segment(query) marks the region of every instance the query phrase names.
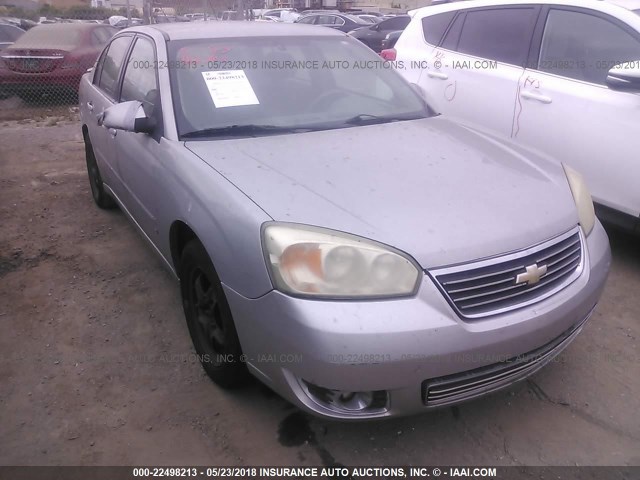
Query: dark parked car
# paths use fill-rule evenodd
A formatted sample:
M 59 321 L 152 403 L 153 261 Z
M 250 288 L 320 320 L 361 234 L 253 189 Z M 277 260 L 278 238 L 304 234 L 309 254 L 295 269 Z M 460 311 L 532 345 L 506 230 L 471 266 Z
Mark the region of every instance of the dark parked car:
M 25 33 L 11 46 L 3 50 L 0 55 L 0 92 L 13 93 L 32 99 L 34 94 L 64 90 L 76 93 L 82 75 L 93 65 L 104 46 L 117 30 L 111 26 L 85 23 L 38 25 Z
M 20 36 L 25 33 L 24 30 L 16 26 L 8 24 L 0 24 L 0 51 L 8 47 L 14 43 Z
M 378 53 L 383 49 L 382 42 L 389 33 L 396 31 L 403 31 L 409 23 L 411 19 L 407 14 L 386 19 L 379 23 L 374 25 L 370 25 L 366 28 L 361 28 L 353 31 L 349 31 L 349 34 L 371 48 Z
M 394 47 L 401 34 L 403 33 L 403 30 L 397 30 L 399 31 L 394 31 L 387 34 L 385 38 L 382 40 L 381 47 L 382 51 L 386 49 L 390 49 Z
M 348 32 L 355 29 L 363 27 L 370 26 L 371 24 L 353 15 L 348 14 L 328 13 L 316 13 L 303 16 L 296 21 L 296 23 L 307 24 L 320 25 L 333 28 L 344 32 Z

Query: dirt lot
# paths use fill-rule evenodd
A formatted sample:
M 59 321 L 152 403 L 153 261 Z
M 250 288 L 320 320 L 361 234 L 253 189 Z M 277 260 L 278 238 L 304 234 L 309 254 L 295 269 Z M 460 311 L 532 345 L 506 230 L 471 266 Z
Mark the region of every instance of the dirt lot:
M 602 301 L 587 327 L 560 359 L 527 381 L 509 390 L 475 402 L 416 417 L 361 424 L 343 424 L 309 418 L 256 382 L 237 393 L 223 392 L 207 379 L 195 359 L 181 309 L 177 285 L 119 211 L 101 212 L 92 203 L 86 173 L 79 125 L 63 114 L 52 119 L 0 121 L 0 437 L 0 465 L 112 465 L 125 464 L 328 465 L 471 464 L 512 465 L 640 465 L 640 356 L 638 351 L 640 299 L 640 241 L 612 231 L 613 267 Z

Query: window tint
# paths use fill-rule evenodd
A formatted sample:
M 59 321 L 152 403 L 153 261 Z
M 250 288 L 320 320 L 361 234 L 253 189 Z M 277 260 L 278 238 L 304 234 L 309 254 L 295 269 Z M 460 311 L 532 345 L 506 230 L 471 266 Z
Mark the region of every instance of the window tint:
M 157 86 L 157 75 L 155 67 L 155 53 L 151 41 L 143 38 L 137 39 L 130 56 L 124 74 L 120 101 L 126 101 L 137 100 L 143 103 L 144 109 L 148 116 L 152 114 L 154 106 L 157 100 L 158 93 Z
M 305 17 L 298 21 L 298 23 L 307 24 L 313 24 L 315 17 L 316 16 L 307 16 L 309 17 Z
M 616 64 L 627 61 L 640 60 L 640 43 L 634 37 L 612 22 L 589 14 L 554 9 L 549 12 L 543 36 L 538 66 L 539 70 L 579 80 L 600 84 L 604 84 L 609 69 Z
M 458 41 L 461 33 L 464 22 L 465 17 L 465 13 L 462 13 L 457 16 L 446 35 L 442 43 L 441 47 L 450 50 L 456 50 L 458 45 Z
M 536 19 L 536 10 L 532 8 L 504 8 L 500 9 L 478 10 L 467 12 L 466 18 L 458 43 L 457 51 L 471 55 L 515 65 L 523 65 L 527 56 L 534 23 Z
M 104 58 L 98 84 L 101 89 L 108 95 L 115 98 L 119 73 L 123 61 L 131 40 L 130 36 L 116 38 L 112 41 Z
M 410 17 L 398 16 L 400 17 L 391 18 L 387 20 L 380 22 L 380 30 L 403 30 L 408 25 L 410 21 Z
M 430 44 L 436 46 L 438 45 L 448 26 L 457 12 L 449 12 L 425 17 L 422 20 L 423 32 L 425 40 Z

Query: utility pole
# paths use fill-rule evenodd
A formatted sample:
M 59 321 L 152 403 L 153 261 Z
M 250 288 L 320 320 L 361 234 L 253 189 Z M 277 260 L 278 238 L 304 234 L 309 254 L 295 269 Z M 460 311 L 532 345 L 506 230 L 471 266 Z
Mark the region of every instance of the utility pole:
M 127 24 L 129 27 L 131 24 L 131 13 L 130 0 L 126 0 L 127 18 L 128 21 Z
M 152 12 L 152 0 L 143 0 L 143 18 L 144 24 L 148 24 L 147 25 L 151 24 Z

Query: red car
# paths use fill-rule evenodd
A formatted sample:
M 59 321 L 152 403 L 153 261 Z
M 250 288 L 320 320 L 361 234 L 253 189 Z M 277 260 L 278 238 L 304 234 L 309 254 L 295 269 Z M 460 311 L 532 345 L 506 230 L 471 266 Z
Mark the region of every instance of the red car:
M 81 77 L 88 68 L 92 67 L 103 48 L 111 37 L 117 30 L 109 25 L 82 23 L 60 23 L 54 24 L 39 25 L 29 30 L 12 45 L 0 52 L 0 93 L 9 94 L 17 94 L 26 99 L 34 99 L 43 94 L 60 93 L 71 93 L 75 97 Z

